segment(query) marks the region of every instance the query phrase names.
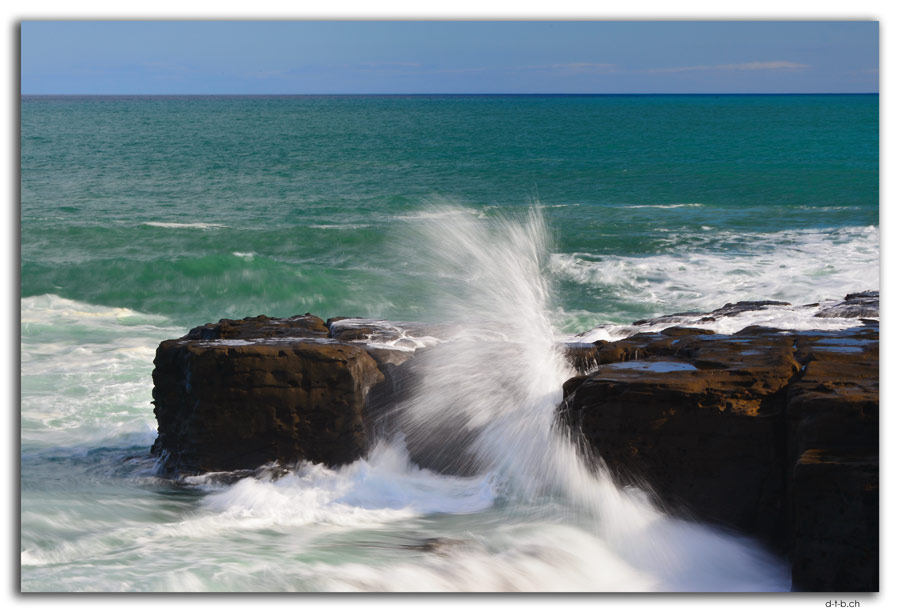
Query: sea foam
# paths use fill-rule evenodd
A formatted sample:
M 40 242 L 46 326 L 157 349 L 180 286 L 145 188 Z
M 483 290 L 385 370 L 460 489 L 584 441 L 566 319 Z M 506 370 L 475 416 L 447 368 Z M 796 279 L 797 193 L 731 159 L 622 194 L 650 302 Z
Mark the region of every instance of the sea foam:
M 22 450 L 36 449 L 56 445 L 85 448 L 115 441 L 119 444 L 150 444 L 155 436 L 156 426 L 150 403 L 152 361 L 159 342 L 183 333 L 164 317 L 144 314 L 125 308 L 89 304 L 52 295 L 40 295 L 21 299 L 22 361 Z
M 170 222 L 143 222 L 143 225 L 147 226 L 174 229 L 198 229 L 205 230 L 215 228 L 223 228 L 228 227 L 222 224 L 199 222 L 188 223 Z
M 605 296 L 645 310 L 649 307 L 658 315 L 686 311 L 711 311 L 729 302 L 760 300 L 776 300 L 799 304 L 836 299 L 850 293 L 879 287 L 879 233 L 875 226 L 806 230 L 740 234 L 730 231 L 707 231 L 691 235 L 680 233 L 671 235 L 662 253 L 645 256 L 607 256 L 555 253 L 550 257 L 550 273 L 558 279 L 589 286 Z M 610 321 L 630 316 L 619 313 L 594 312 L 595 319 Z

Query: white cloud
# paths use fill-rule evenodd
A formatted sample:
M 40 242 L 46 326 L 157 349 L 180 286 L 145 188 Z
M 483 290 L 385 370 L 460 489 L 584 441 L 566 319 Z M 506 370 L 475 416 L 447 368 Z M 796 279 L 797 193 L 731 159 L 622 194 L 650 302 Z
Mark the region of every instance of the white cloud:
M 735 71 L 757 71 L 764 70 L 795 71 L 807 69 L 809 65 L 786 61 L 773 61 L 763 62 L 758 61 L 734 64 L 704 65 L 649 69 L 645 72 L 658 73 L 668 73 L 692 71 L 707 71 L 712 70 Z

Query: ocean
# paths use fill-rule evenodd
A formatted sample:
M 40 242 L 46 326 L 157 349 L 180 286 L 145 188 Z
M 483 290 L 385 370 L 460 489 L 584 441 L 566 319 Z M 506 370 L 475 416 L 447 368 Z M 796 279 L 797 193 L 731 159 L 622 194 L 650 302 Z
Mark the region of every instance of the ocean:
M 635 320 L 676 312 L 707 311 L 738 300 L 779 300 L 798 305 L 840 299 L 847 293 L 879 288 L 878 95 L 421 96 L 21 97 L 21 590 L 30 591 L 783 591 L 791 588 L 788 566 L 749 538 L 669 516 L 639 490 L 620 490 L 588 467 L 552 425 L 563 381 L 573 373 L 554 350 L 562 340 L 622 337 Z M 157 431 L 151 403 L 153 357 L 158 343 L 207 322 L 255 315 L 286 316 L 306 313 L 410 322 L 478 322 L 496 335 L 468 339 L 434 377 L 417 410 L 425 423 L 451 389 L 458 401 L 451 409 L 482 428 L 477 450 L 492 468 L 477 476 L 440 476 L 411 464 L 401 440 L 381 441 L 366 459 L 338 469 L 306 464 L 237 480 L 207 474 L 176 482 L 158 476 L 149 450 Z M 756 312 L 739 321 L 792 328 L 849 327 L 855 320 L 812 319 L 810 310 L 786 307 Z M 522 392 L 496 396 L 497 385 Z

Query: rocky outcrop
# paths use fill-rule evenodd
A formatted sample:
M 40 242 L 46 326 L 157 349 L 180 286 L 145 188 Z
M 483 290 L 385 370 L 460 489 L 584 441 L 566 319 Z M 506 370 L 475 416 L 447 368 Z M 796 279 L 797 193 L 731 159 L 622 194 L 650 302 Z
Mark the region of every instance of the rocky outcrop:
M 150 451 L 159 457 L 160 472 L 170 475 L 186 475 L 214 471 L 252 471 L 269 462 L 289 465 L 303 460 L 330 465 L 346 464 L 364 456 L 375 439 L 394 430 L 388 419 L 391 410 L 402 397 L 413 374 L 407 364 L 416 352 L 438 342 L 437 335 L 447 336 L 449 327 L 337 317 L 326 321 L 308 314 L 287 318 L 273 318 L 262 315 L 238 320 L 225 319 L 194 328 L 180 339 L 163 341 L 156 352 L 153 395 L 159 435 Z
M 159 434 L 152 451 L 161 457 L 163 471 L 178 474 L 255 468 L 269 462 L 293 463 L 301 459 L 333 465 L 351 462 L 367 452 L 370 434 L 366 409 L 370 390 L 385 379 L 375 360 L 363 347 L 327 338 L 328 329 L 320 319 L 308 315 L 285 319 L 258 317 L 239 321 L 227 320 L 193 329 L 183 338 L 163 342 L 158 349 L 155 362 L 153 394 Z
M 879 479 L 879 432 L 878 325 L 871 325 L 844 335 L 801 334 L 797 336 L 797 356 L 804 366 L 800 376 L 787 390 L 789 517 L 792 538 L 790 552 L 796 585 L 809 590 L 878 591 Z
M 604 462 L 618 483 L 649 486 L 662 506 L 679 513 L 755 535 L 792 560 L 795 590 L 872 591 L 878 588 L 878 325 L 874 323 L 838 332 L 797 332 L 751 327 L 730 336 L 692 328 L 673 328 L 572 350 L 582 365 L 595 364 L 594 371 L 567 381 L 561 415 Z
M 870 591 L 878 590 L 878 322 L 866 318 L 877 316 L 877 291 L 848 295 L 841 304 L 800 306 L 819 316 L 862 318 L 863 325 L 839 331 L 790 331 L 752 326 L 727 336 L 704 328 L 728 322 L 729 331 L 750 311 L 785 308 L 784 302 L 739 302 L 708 313 L 684 313 L 635 323 L 623 341 L 570 344 L 565 351 L 581 374 L 565 382 L 559 415 L 587 450 L 621 485 L 643 485 L 670 511 L 755 536 L 791 560 L 795 590 Z M 153 447 L 165 475 L 251 470 L 271 462 L 289 465 L 302 459 L 337 466 L 362 457 L 376 438 L 402 429 L 393 412 L 423 375 L 437 339 L 453 336 L 453 328 L 346 318 L 323 320 L 308 314 L 290 318 L 258 317 L 207 324 L 160 345 L 155 361 L 153 398 L 160 433 Z M 438 444 L 406 437 L 412 460 L 438 471 L 455 464 L 440 455 L 457 453 L 449 442 L 459 433 L 437 433 Z
M 617 343 L 599 343 L 597 361 L 606 362 L 590 375 L 566 383 L 566 417 L 600 454 L 620 483 L 647 482 L 665 506 L 724 523 L 772 542 L 782 541 L 786 527 L 783 519 L 784 483 L 779 470 L 782 442 L 778 437 L 780 413 L 773 400 L 800 368 L 793 359 L 792 338 L 758 332 L 731 337 L 676 327 L 658 334 L 642 334 Z

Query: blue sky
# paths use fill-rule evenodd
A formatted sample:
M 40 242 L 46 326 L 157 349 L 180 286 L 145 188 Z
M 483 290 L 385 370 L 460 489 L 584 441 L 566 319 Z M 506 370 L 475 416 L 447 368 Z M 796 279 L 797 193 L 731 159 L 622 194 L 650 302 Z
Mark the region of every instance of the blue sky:
M 608 22 L 488 21 L 287 21 L 69 21 L 26 21 L 21 24 L 21 90 L 23 94 L 238 94 L 399 93 L 753 93 L 878 92 L 878 23 L 873 21 L 767 22 L 733 21 Z

